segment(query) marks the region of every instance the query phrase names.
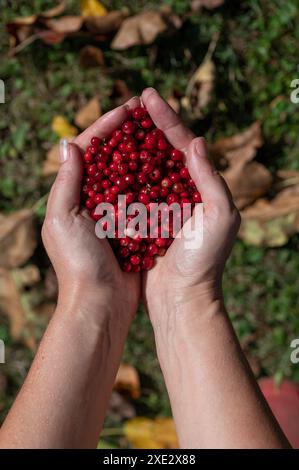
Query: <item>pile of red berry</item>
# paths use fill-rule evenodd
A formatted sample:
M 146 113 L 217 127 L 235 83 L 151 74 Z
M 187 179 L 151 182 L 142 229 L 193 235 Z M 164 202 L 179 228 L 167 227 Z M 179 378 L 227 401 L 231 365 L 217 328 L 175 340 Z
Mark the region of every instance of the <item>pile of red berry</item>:
M 103 202 L 114 204 L 117 219 L 118 195 L 125 195 L 127 205 L 136 202 L 143 203 L 149 213 L 152 202 L 158 203 L 165 202 L 169 205 L 173 203 L 179 203 L 181 208 L 186 203 L 196 203 L 201 202 L 201 197 L 195 186 L 183 161 L 184 157 L 182 152 L 172 147 L 161 130 L 156 128 L 146 109 L 141 107 L 137 107 L 128 113 L 128 117 L 120 129 L 115 130 L 109 138 L 101 139 L 95 136 L 91 140 L 91 144 L 86 150 L 84 156 L 85 167 L 82 192 L 83 205 L 87 208 L 92 218 L 97 221 L 101 218 L 95 211 L 97 205 Z M 118 234 L 116 225 L 115 237 L 109 240 L 119 262 L 125 272 L 137 272 L 141 270 L 149 270 L 154 266 L 154 256 L 163 256 L 173 240 L 174 234 L 170 228 L 169 238 L 162 238 L 160 226 L 155 238 L 135 236 L 131 237 L 126 234 Z M 127 216 L 127 221 L 131 220 L 133 216 Z

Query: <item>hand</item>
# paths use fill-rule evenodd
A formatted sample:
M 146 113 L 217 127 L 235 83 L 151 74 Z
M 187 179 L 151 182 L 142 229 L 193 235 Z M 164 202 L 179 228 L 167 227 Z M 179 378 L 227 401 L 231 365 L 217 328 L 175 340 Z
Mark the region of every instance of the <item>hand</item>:
M 162 313 L 163 305 L 170 306 L 173 312 L 180 306 L 196 299 L 201 302 L 208 303 L 221 298 L 221 279 L 226 261 L 231 251 L 240 223 L 240 216 L 232 201 L 232 197 L 226 183 L 210 162 L 207 155 L 207 148 L 203 138 L 195 138 L 194 134 L 184 126 L 179 117 L 159 95 L 154 89 L 146 89 L 141 96 L 142 100 L 157 127 L 164 131 L 166 136 L 172 145 L 184 152 L 189 172 L 202 196 L 204 206 L 203 221 L 203 245 L 190 249 L 186 249 L 184 237 L 176 238 L 163 258 L 158 258 L 155 267 L 144 276 L 144 297 L 151 318 L 154 323 L 162 321 Z
M 62 148 L 62 163 L 49 197 L 46 216 L 42 231 L 43 242 L 54 267 L 58 279 L 59 289 L 59 302 L 69 305 L 75 305 L 78 300 L 83 298 L 91 302 L 99 302 L 112 312 L 117 311 L 122 321 L 131 320 L 137 309 L 139 297 L 140 285 L 139 275 L 125 273 L 120 269 L 119 265 L 107 240 L 99 240 L 95 234 L 95 222 L 91 220 L 87 212 L 80 208 L 81 180 L 83 168 L 81 150 L 85 149 L 93 136 L 103 137 L 109 134 L 125 120 L 128 108 L 135 107 L 139 104 L 138 98 L 132 98 L 127 104 L 118 108 L 103 116 L 65 148 Z

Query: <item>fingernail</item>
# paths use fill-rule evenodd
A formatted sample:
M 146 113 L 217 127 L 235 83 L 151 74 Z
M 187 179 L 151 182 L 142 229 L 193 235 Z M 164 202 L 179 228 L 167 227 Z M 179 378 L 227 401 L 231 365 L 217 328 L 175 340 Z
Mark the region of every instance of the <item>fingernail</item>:
M 69 143 L 67 139 L 62 139 L 60 142 L 60 162 L 63 163 L 68 160 L 69 154 Z
M 148 87 L 144 90 L 146 91 L 153 92 L 157 93 L 157 90 L 155 88 L 151 87 Z
M 202 154 L 207 152 L 207 147 L 205 139 L 202 137 L 200 137 L 196 139 L 196 142 L 195 149 L 197 153 Z

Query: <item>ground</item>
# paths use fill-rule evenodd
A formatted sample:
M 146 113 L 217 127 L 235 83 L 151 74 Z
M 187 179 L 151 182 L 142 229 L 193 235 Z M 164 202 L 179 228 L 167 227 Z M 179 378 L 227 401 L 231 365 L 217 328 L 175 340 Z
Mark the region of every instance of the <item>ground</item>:
M 203 59 L 214 32 L 221 32 L 214 56 L 217 74 L 216 89 L 203 120 L 188 122 L 198 134 L 204 134 L 208 140 L 240 131 L 257 119 L 261 120 L 265 142 L 257 157 L 272 171 L 282 168 L 299 170 L 299 112 L 289 100 L 291 81 L 299 75 L 298 67 L 299 11 L 297 0 L 250 0 L 245 1 L 228 1 L 220 8 L 191 15 L 182 28 L 170 39 L 162 36 L 151 46 L 138 46 L 120 53 L 110 49 L 108 43 L 101 44 L 108 68 L 85 70 L 79 66 L 78 51 L 84 44 L 98 44 L 93 40 L 82 38 L 70 38 L 54 46 L 48 46 L 37 41 L 13 57 L 7 57 L 8 37 L 2 27 L 0 34 L 0 76 L 6 83 L 7 103 L 0 106 L 0 195 L 0 210 L 4 213 L 31 206 L 48 191 L 53 179 L 43 177 L 41 169 L 46 152 L 58 139 L 50 128 L 53 116 L 63 113 L 71 122 L 80 104 L 99 93 L 104 111 L 111 108 L 110 96 L 115 78 L 123 78 L 134 95 L 147 86 L 154 86 L 167 98 L 172 91 L 183 94 L 190 76 Z M 224 286 L 226 304 L 237 332 L 258 377 L 264 375 L 275 376 L 278 382 L 284 375 L 299 382 L 299 368 L 290 363 L 290 341 L 299 336 L 299 255 L 299 236 L 294 236 L 286 245 L 278 249 L 256 248 L 237 242 L 225 273 Z M 124 360 L 136 366 L 141 376 L 142 396 L 134 405 L 139 416 L 169 415 L 170 408 L 156 357 L 153 335 L 149 320 L 141 307 L 132 326 L 126 346 Z M 30 364 L 31 354 L 24 346 L 12 343 L 8 322 L 3 318 L 0 324 L 0 337 L 8 344 L 13 361 L 6 368 L 8 383 L 5 397 L 0 398 L 0 411 L 3 418 Z M 39 0 L 30 2 L 2 0 L 1 13 L 3 23 L 16 16 L 28 15 L 52 6 L 56 2 Z M 105 2 L 109 9 L 127 6 L 130 11 L 137 12 L 151 5 L 160 5 L 158 1 L 147 2 L 143 1 L 123 2 L 115 1 Z M 181 16 L 188 11 L 190 2 L 186 0 L 168 0 L 168 4 Z M 40 245 L 34 260 L 45 275 L 48 263 Z M 78 12 L 79 1 L 71 0 L 69 4 L 69 12 Z M 41 225 L 44 212 L 44 205 L 38 211 L 38 224 Z M 106 426 L 118 426 L 110 417 Z M 116 439 L 107 437 L 108 441 L 119 443 Z

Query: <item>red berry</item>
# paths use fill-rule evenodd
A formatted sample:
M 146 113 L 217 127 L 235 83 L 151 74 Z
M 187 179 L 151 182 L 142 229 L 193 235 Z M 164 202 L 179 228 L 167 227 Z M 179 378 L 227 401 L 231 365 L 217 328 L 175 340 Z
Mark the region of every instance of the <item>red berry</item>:
M 144 257 L 141 264 L 141 268 L 146 271 L 151 269 L 153 267 L 154 263 L 154 258 L 152 257 L 147 256 L 145 257 Z
M 135 125 L 133 121 L 126 121 L 123 125 L 122 127 L 122 131 L 126 134 L 133 134 L 133 133 L 135 129 Z
M 202 199 L 200 193 L 196 191 L 196 192 L 193 193 L 193 201 L 196 203 L 201 203 L 202 201 Z
M 183 160 L 183 154 L 180 150 L 176 149 L 173 149 L 171 152 L 171 157 L 173 161 L 179 161 Z
M 141 260 L 141 256 L 137 254 L 135 254 L 130 257 L 130 261 L 132 265 L 136 265 L 140 264 Z

